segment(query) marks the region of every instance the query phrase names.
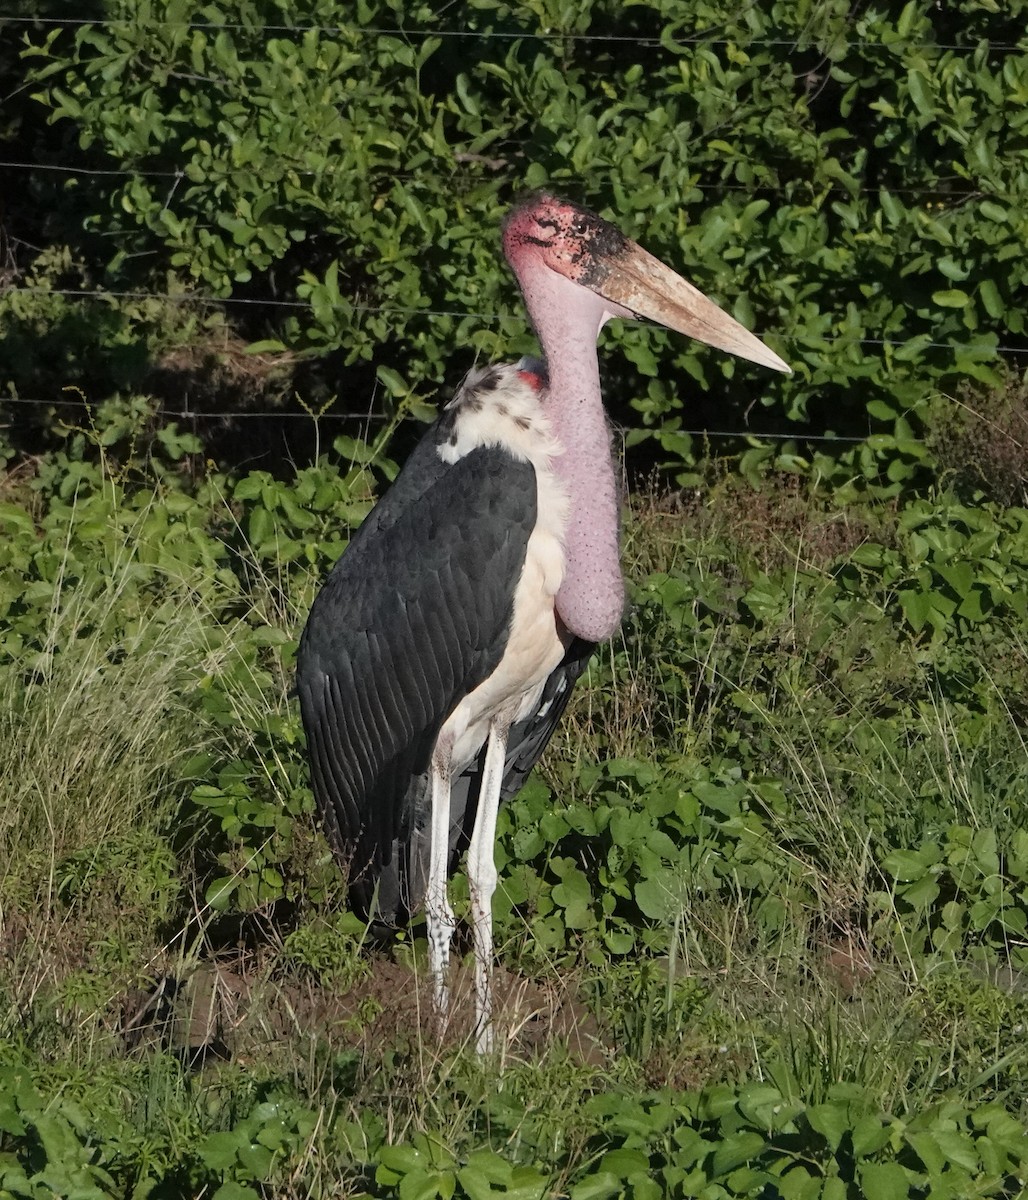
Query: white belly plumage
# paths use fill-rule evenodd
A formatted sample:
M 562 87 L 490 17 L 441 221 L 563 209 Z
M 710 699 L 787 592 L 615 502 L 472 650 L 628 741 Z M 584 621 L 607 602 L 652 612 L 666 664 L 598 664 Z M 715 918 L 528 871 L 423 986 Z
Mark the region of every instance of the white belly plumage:
M 445 461 L 455 462 L 479 445 L 497 445 L 517 458 L 530 461 L 535 469 L 538 523 L 529 538 L 523 570 L 515 591 L 511 624 L 504 655 L 493 673 L 457 705 L 440 732 L 440 741 L 451 745 L 451 770 L 457 775 L 474 759 L 486 741 L 492 721 L 511 724 L 529 715 L 536 707 L 546 681 L 565 655 L 567 635 L 560 632 L 553 604 L 566 572 L 563 541 L 568 515 L 568 498 L 552 467 L 552 459 L 561 452 L 541 408 L 539 390 L 530 380 L 536 377 L 514 365 L 487 368 L 488 373 L 501 375 L 485 395 L 475 393 L 475 383 L 487 372 L 473 373 L 451 403 L 460 408 L 452 441 L 438 451 Z
M 492 674 L 460 702 L 442 728 L 442 736 L 452 740 L 452 765 L 454 774 L 459 774 L 476 756 L 487 738 L 491 722 L 498 717 L 503 724 L 512 724 L 529 715 L 536 707 L 547 679 L 563 658 L 565 645 L 558 633 L 553 601 L 563 575 L 563 552 L 551 535 L 536 532 L 530 540 L 523 573 L 516 592 L 510 634 L 503 657 Z

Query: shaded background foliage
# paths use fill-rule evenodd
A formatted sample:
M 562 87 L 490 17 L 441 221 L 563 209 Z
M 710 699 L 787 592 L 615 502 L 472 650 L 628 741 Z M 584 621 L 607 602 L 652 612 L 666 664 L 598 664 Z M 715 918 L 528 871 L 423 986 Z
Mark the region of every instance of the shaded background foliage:
M 653 329 L 625 328 L 608 369 L 611 410 L 647 448 L 637 458 L 683 468 L 694 455 L 693 428 L 879 435 L 844 460 L 867 476 L 888 466 L 892 483 L 914 476 L 929 393 L 960 378 L 995 385 L 1005 361 L 1017 371 L 1025 350 L 1028 48 L 1023 0 L 865 5 L 788 0 L 765 7 L 734 3 L 474 2 L 454 10 L 373 0 L 346 6 L 327 0 L 251 0 L 228 7 L 185 0 L 148 4 L 107 1 L 82 12 L 92 23 L 61 22 L 59 5 L 17 25 L 22 57 L 8 65 L 24 77 L 3 128 L 5 158 L 38 165 L 5 168 L 8 284 L 2 303 L 6 396 L 63 404 L 72 385 L 115 426 L 110 440 L 182 412 L 286 407 L 389 414 L 450 388 L 477 356 L 515 356 L 533 345 L 497 244 L 504 209 L 523 188 L 548 187 L 591 205 L 687 274 L 785 355 L 797 374 L 781 381 Z M 222 418 L 200 430 L 219 456 L 307 456 L 315 449 L 311 422 L 244 422 L 245 435 Z M 47 445 L 57 409 L 11 404 L 11 451 Z M 62 290 L 112 293 L 107 299 L 62 294 Z

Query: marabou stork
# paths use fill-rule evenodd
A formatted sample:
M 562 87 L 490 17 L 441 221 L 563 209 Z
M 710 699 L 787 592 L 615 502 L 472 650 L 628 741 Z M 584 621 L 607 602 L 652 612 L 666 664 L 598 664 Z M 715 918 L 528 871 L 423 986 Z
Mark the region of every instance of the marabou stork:
M 366 918 L 399 925 L 424 903 L 435 1005 L 445 1021 L 449 957 L 455 917 L 447 895 L 447 879 L 466 845 L 472 916 L 478 1049 L 490 1048 L 491 900 L 496 884 L 493 848 L 498 807 L 517 792 L 546 745 L 596 644 L 612 636 L 622 617 L 624 586 L 619 563 L 619 493 L 601 392 L 595 339 L 609 318 L 645 318 L 772 369 L 788 372 L 787 364 L 715 304 L 600 217 L 570 202 L 538 193 L 512 209 L 503 226 L 503 249 L 521 288 L 546 360 L 473 369 L 337 562 L 312 608 L 298 651 L 298 684 L 315 796 L 330 840 L 348 870 L 352 903 Z

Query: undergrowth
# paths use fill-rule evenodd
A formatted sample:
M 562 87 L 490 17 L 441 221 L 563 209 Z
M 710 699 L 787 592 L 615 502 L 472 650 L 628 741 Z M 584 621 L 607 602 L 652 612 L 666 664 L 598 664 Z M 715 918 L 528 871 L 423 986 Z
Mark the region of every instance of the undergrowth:
M 621 635 L 597 654 L 539 772 L 500 816 L 497 986 L 504 1034 L 496 1063 L 476 1061 L 462 1005 L 442 1040 L 430 1031 L 421 930 L 381 946 L 345 908 L 345 889 L 315 821 L 290 678 L 296 638 L 315 588 L 371 501 L 370 467 L 342 443 L 350 468 L 310 467 L 290 486 L 264 475 L 131 485 L 85 465 L 73 484 L 45 472 L 0 508 L 0 696 L 0 1193 L 22 1196 L 466 1195 L 855 1197 L 1021 1195 L 1026 1175 L 1028 837 L 1023 824 L 1027 512 L 952 496 L 840 506 L 790 476 L 635 501 L 625 537 L 631 606 Z M 468 896 L 459 876 L 451 888 L 460 912 Z

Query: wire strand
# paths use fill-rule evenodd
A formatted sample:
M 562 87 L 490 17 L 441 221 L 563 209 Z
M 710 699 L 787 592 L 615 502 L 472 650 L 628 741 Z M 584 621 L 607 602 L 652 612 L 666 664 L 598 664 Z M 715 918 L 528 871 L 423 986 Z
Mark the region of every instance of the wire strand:
M 390 419 L 386 414 L 363 412 L 329 412 L 314 414 L 301 412 L 270 410 L 262 411 L 218 411 L 170 408 L 162 405 L 155 414 L 164 418 L 185 419 L 203 418 L 208 419 L 304 419 L 317 420 L 326 419 L 339 420 L 384 421 Z M 88 405 L 94 402 L 71 397 L 56 397 L 52 399 L 18 396 L 0 397 L 0 411 L 7 404 L 34 406 Z
M 612 34 L 594 34 L 559 31 L 518 31 L 385 28 L 335 24 L 325 25 L 248 24 L 239 22 L 193 22 L 151 18 L 144 23 L 148 26 L 201 30 L 256 32 L 351 34 L 376 37 L 477 39 L 507 41 L 526 39 L 591 43 L 626 43 L 642 46 L 662 46 L 662 38 Z M 802 40 L 815 51 L 845 35 L 828 35 L 823 38 L 781 38 L 755 39 L 705 36 L 702 32 L 692 35 L 674 35 L 677 43 L 701 46 L 757 46 L 799 48 Z M 46 18 L 13 16 L 0 18 L 0 23 L 55 27 L 122 26 L 132 23 L 131 19 Z M 973 45 L 930 42 L 903 42 L 905 48 L 917 50 L 948 50 L 975 53 L 984 43 L 990 50 L 1004 52 L 1027 52 L 1028 45 L 1020 43 L 991 43 L 983 39 Z M 852 48 L 894 50 L 895 45 L 861 39 L 846 42 Z
M 318 421 L 328 420 L 384 422 L 392 418 L 387 414 L 364 411 L 358 412 L 337 412 L 329 410 L 317 413 L 282 411 L 216 411 L 188 409 L 177 410 L 162 405 L 154 415 L 169 419 L 187 420 L 198 419 L 288 419 Z M 734 439 L 751 438 L 777 441 L 863 443 L 870 434 L 863 436 L 839 435 L 831 433 L 790 432 L 772 432 L 748 430 L 681 429 L 677 432 L 700 438 Z M 20 396 L 0 398 L 0 411 L 7 404 L 53 407 L 60 405 L 82 405 L 81 399 L 64 398 L 46 399 Z
M 172 303 L 195 303 L 199 305 L 230 305 L 308 310 L 311 306 L 303 301 L 233 297 L 218 298 L 186 294 L 175 294 L 140 291 L 95 291 L 80 289 L 54 289 L 14 285 L 0 290 L 0 297 L 10 293 L 101 300 L 156 300 Z M 480 313 L 463 310 L 443 310 L 365 305 L 345 302 L 328 306 L 335 311 L 394 317 L 426 316 L 485 322 L 522 319 L 518 312 Z M 823 334 L 805 335 L 772 330 L 759 332 L 759 336 L 771 335 L 793 344 L 808 341 L 838 344 L 903 347 L 920 336 L 914 333 L 907 339 L 855 337 L 839 334 Z M 950 342 L 929 341 L 922 344 L 922 348 L 948 349 L 960 353 L 982 353 L 1018 356 L 1028 355 L 1028 347 L 994 345 L 990 343 L 966 344 Z
M 161 170 L 157 169 L 69 167 L 56 164 L 46 164 L 0 160 L 0 168 L 30 171 L 48 171 L 73 176 L 128 177 L 185 179 L 185 170 Z M 949 190 L 943 181 L 933 187 L 858 187 L 854 189 L 841 184 L 832 184 L 823 190 L 827 193 L 840 193 L 848 196 L 855 190 L 860 194 L 876 195 L 883 191 L 892 195 L 929 196 L 953 199 L 993 198 L 1003 200 L 1009 199 L 996 192 L 989 192 L 979 189 Z M 712 193 L 729 195 L 768 192 L 779 196 L 788 190 L 785 185 L 762 184 L 750 185 L 689 181 L 687 188 Z M 294 175 L 312 177 L 321 173 L 311 169 L 298 169 L 290 165 L 288 169 Z M 391 173 L 383 177 L 391 180 L 416 178 L 402 173 Z M 796 180 L 797 186 L 810 181 Z M 423 180 L 426 175 L 422 174 L 416 177 Z

